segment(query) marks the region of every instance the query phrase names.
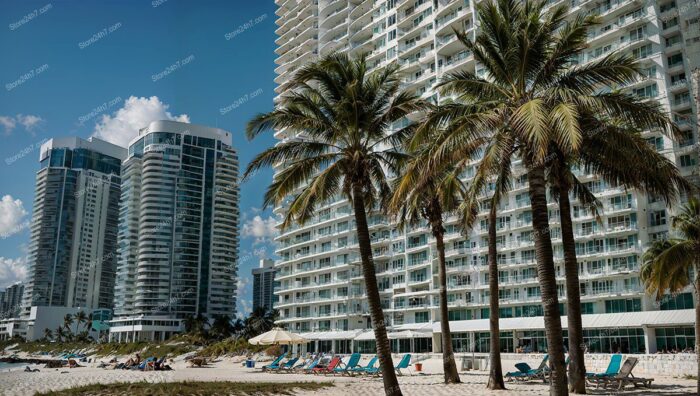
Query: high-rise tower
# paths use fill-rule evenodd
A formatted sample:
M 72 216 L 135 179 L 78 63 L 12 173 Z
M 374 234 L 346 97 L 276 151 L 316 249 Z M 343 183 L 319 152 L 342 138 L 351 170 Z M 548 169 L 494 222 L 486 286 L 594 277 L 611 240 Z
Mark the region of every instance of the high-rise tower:
M 119 224 L 118 270 L 115 291 L 115 317 L 111 331 L 111 339 L 162 339 L 181 329 L 181 319 L 201 314 L 211 318 L 217 315 L 235 316 L 238 243 L 238 159 L 229 131 L 173 121 L 157 121 L 140 130 L 138 136 L 129 145 L 128 156 L 123 165 L 123 177 Z
M 116 258 L 116 247 L 120 189 L 121 181 L 120 174 L 121 162 L 126 156 L 126 149 L 95 138 L 83 139 L 74 137 L 52 139 L 42 145 L 40 156 L 41 169 L 37 173 L 29 255 L 29 274 L 23 296 L 23 314 L 28 314 L 30 306 L 78 307 L 91 309 L 112 307 Z

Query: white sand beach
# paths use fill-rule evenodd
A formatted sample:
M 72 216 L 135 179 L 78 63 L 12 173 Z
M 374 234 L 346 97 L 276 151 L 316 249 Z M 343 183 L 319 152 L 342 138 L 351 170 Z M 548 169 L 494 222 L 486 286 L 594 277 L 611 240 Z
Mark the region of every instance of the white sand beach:
M 97 368 L 99 361 L 107 362 L 109 358 L 102 359 L 79 368 L 46 369 L 36 365 L 29 365 L 33 368 L 40 368 L 40 372 L 24 372 L 22 368 L 15 368 L 10 371 L 0 372 L 0 395 L 31 395 L 37 392 L 70 388 L 86 384 L 124 382 L 226 381 L 243 382 L 292 382 L 299 381 L 332 382 L 336 385 L 332 388 L 303 394 L 364 395 L 383 395 L 383 386 L 380 378 L 347 377 L 343 376 L 321 376 L 306 374 L 285 374 L 263 373 L 260 368 L 245 368 L 230 358 L 219 359 L 201 368 L 189 368 L 182 357 L 178 357 L 171 365 L 174 371 L 157 371 L 143 372 L 135 370 L 118 370 Z M 441 359 L 431 359 L 423 361 L 423 372 L 398 377 L 404 395 L 471 395 L 548 395 L 548 386 L 541 382 L 519 383 L 507 383 L 508 393 L 485 390 L 488 373 L 481 371 L 460 372 L 462 384 L 446 385 L 442 383 L 441 366 Z M 693 380 L 669 377 L 660 377 L 656 376 L 652 389 L 636 389 L 628 388 L 623 394 L 638 395 L 654 394 L 673 395 L 695 394 L 695 384 Z M 616 392 L 591 389 L 590 394 L 613 394 Z

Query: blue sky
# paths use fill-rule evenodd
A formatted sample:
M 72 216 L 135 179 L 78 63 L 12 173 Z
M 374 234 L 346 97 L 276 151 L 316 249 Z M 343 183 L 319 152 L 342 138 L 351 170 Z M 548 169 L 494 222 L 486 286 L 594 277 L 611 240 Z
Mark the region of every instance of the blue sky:
M 0 210 L 0 289 L 26 276 L 26 244 L 30 241 L 26 225 L 31 216 L 40 144 L 47 138 L 73 135 L 86 138 L 95 134 L 118 143 L 136 135 L 135 127 L 152 118 L 176 118 L 232 131 L 242 170 L 255 154 L 275 143 L 270 133 L 249 143 L 244 136 L 245 123 L 257 113 L 271 110 L 274 93 L 275 6 L 272 1 L 231 1 L 133 0 L 80 2 L 48 0 L 0 1 L 0 48 L 3 58 L 0 68 Z M 241 186 L 242 229 L 239 275 L 244 303 L 238 308 L 246 310 L 251 293 L 250 268 L 257 266 L 258 254 L 272 255 L 270 210 L 260 211 L 263 191 L 271 178 L 271 170 L 257 175 Z

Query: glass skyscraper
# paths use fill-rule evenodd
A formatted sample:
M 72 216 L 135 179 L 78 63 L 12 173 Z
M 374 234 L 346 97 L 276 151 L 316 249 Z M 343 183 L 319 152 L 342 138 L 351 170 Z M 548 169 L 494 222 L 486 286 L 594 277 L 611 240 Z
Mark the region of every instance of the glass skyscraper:
M 182 319 L 200 314 L 210 318 L 220 314 L 235 318 L 238 245 L 238 158 L 228 131 L 172 121 L 157 121 L 139 131 L 139 136 L 129 144 L 128 156 L 124 162 L 118 236 L 118 265 L 114 304 L 114 318 L 110 336 L 113 340 L 164 339 L 181 330 Z
M 116 264 L 117 230 L 121 179 L 120 174 L 121 162 L 126 156 L 126 150 L 122 148 L 95 138 L 86 140 L 75 137 L 50 139 L 41 147 L 40 168 L 36 177 L 36 187 L 28 258 L 29 268 L 23 299 L 23 314 L 27 315 L 31 306 L 79 307 L 91 309 L 112 307 Z

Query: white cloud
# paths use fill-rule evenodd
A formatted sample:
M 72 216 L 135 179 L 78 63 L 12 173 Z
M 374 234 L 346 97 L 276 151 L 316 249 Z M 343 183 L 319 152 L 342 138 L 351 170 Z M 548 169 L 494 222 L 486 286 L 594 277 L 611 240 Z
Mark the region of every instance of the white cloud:
M 248 316 L 252 311 L 252 300 L 244 299 L 239 299 L 238 301 L 237 316 L 239 318 L 243 318 Z
M 138 135 L 138 129 L 147 127 L 150 122 L 160 120 L 171 120 L 189 123 L 190 121 L 189 116 L 185 114 L 174 116 L 167 111 L 170 106 L 160 101 L 156 95 L 149 98 L 131 96 L 125 101 L 124 106 L 111 115 L 103 115 L 100 121 L 95 125 L 95 129 L 92 135 L 104 140 L 127 148 L 128 142 Z
M 23 219 L 27 215 L 27 211 L 24 209 L 22 201 L 18 199 L 14 199 L 11 195 L 4 195 L 0 201 L 0 237 L 5 238 L 19 232 L 27 226 L 29 222 L 22 223 Z
M 252 310 L 252 300 L 243 297 L 248 294 L 248 289 L 250 285 L 250 278 L 238 278 L 237 283 L 237 303 L 238 301 L 237 313 L 239 318 L 242 318 L 248 315 Z
M 12 117 L 4 116 L 0 116 L 0 125 L 2 125 L 4 129 L 6 135 L 10 134 L 13 129 L 15 128 L 16 124 L 16 120 Z
M 29 115 L 17 114 L 15 117 L 11 116 L 0 116 L 0 124 L 4 129 L 5 134 L 7 135 L 11 134 L 18 124 L 22 125 L 26 131 L 33 135 L 35 134 L 35 129 L 45 121 L 39 116 L 33 115 Z
M 34 133 L 34 129 L 40 125 L 44 121 L 41 117 L 33 115 L 26 115 L 18 114 L 16 118 L 18 122 L 24 126 L 26 130 L 33 135 Z
M 24 281 L 27 276 L 26 260 L 23 258 L 18 258 L 14 259 L 10 258 L 0 257 L 0 288 L 4 288 L 13 284 L 19 281 Z
M 243 237 L 253 237 L 256 239 L 255 243 L 266 242 L 278 234 L 278 230 L 276 227 L 277 221 L 271 216 L 265 219 L 258 215 L 249 220 L 246 220 L 243 226 L 242 233 Z

